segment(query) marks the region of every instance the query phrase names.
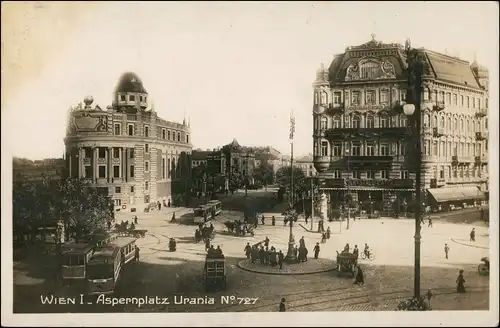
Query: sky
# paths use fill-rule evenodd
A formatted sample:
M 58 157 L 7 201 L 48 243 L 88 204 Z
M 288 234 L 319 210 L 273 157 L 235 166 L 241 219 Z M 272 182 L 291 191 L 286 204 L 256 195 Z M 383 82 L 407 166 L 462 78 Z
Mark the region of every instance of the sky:
M 488 2 L 312 2 L 87 2 L 2 2 L 2 153 L 33 159 L 62 156 L 68 108 L 90 94 L 102 109 L 110 104 L 116 83 L 123 72 L 132 71 L 140 76 L 160 117 L 181 123 L 184 117 L 190 119 L 194 148 L 213 148 L 231 142 L 235 137 L 241 145 L 271 146 L 285 153 L 290 153 L 289 118 L 292 111 L 295 117 L 294 154 L 312 153 L 312 86 L 316 71 L 322 62 L 329 66 L 334 54 L 343 53 L 347 46 L 362 44 L 370 40 L 372 32 L 378 41 L 403 43 L 409 37 L 414 47 L 421 47 L 458 56 L 471 62 L 476 55 L 477 62 L 490 68 L 491 109 L 498 107 L 498 3 Z M 493 112 L 491 122 L 498 122 L 498 112 Z

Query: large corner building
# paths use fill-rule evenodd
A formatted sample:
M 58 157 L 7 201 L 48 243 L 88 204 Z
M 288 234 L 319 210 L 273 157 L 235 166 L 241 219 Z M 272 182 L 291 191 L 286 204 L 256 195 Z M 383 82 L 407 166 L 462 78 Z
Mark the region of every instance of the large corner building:
M 326 191 L 332 204 L 344 202 L 347 192 L 351 195 L 353 203 L 361 205 L 368 202 L 377 210 L 389 212 L 394 209 L 394 205 L 411 201 L 415 188 L 415 174 L 407 151 L 409 131 L 406 118 L 401 109 L 407 91 L 406 57 L 403 45 L 382 43 L 373 39 L 365 44 L 348 47 L 343 54 L 336 55 L 328 68 L 320 67 L 314 85 L 313 124 L 314 164 L 322 181 L 321 189 Z M 425 201 L 431 207 L 474 205 L 483 200 L 488 187 L 488 70 L 475 62 L 471 64 L 458 58 L 420 48 L 425 58 L 423 80 L 422 107 L 422 189 L 427 190 Z
M 192 149 L 189 124 L 172 122 L 161 119 L 148 103 L 148 94 L 137 74 L 128 72 L 122 75 L 117 84 L 112 105 L 102 109 L 97 105 L 93 105 L 92 97 L 85 98 L 84 103 L 70 110 L 65 142 L 67 163 L 70 177 L 87 179 L 104 193 L 111 195 L 114 200 L 116 208 L 122 211 L 141 211 L 151 203 L 164 200 L 175 202 L 177 197 L 188 190 L 187 184 L 191 166 L 190 154 Z

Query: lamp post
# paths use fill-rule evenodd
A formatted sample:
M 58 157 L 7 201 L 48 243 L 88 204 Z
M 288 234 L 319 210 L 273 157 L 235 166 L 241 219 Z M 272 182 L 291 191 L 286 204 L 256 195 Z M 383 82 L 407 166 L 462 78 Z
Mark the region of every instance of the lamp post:
M 348 149 L 346 149 L 347 159 L 347 163 L 348 179 L 346 180 L 347 194 L 347 199 L 346 203 L 347 207 L 347 224 L 346 229 L 349 229 L 350 213 L 350 197 L 351 199 L 350 190 L 350 186 L 349 188 L 351 175 L 350 166 L 350 150 Z
M 313 181 L 314 177 L 314 173 L 312 165 L 310 166 L 311 178 L 311 227 L 310 229 L 312 232 L 313 228 L 313 219 L 315 214 L 314 201 L 314 183 Z
M 408 87 L 406 101 L 403 107 L 404 114 L 408 116 L 410 123 L 411 139 L 414 144 L 415 153 L 411 155 L 415 158 L 415 172 L 416 176 L 415 197 L 415 202 L 417 205 L 415 211 L 415 231 L 414 240 L 415 244 L 414 257 L 414 297 L 420 297 L 420 268 L 421 220 L 421 138 L 421 107 L 422 77 L 423 59 L 421 54 L 415 49 L 411 49 L 411 44 L 408 38 L 405 44 L 405 49 L 407 60 Z
M 296 216 L 294 202 L 294 192 L 293 169 L 293 140 L 295 129 L 295 119 L 292 112 L 290 119 L 290 134 L 289 136 L 291 148 L 291 166 L 290 170 L 291 182 L 290 181 L 291 186 L 290 195 L 291 205 L 290 209 L 286 213 L 290 222 L 290 227 L 289 240 L 287 254 L 285 260 L 289 263 L 296 263 L 296 258 L 294 254 L 294 245 L 295 243 L 293 235 L 293 223 Z

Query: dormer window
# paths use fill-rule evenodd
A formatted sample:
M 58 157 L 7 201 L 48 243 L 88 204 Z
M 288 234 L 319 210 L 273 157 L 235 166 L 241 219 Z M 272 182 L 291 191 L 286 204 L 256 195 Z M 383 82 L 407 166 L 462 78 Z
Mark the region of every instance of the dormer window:
M 126 96 L 124 95 L 120 95 L 120 101 L 126 101 Z
M 129 95 L 129 101 L 135 101 L 135 95 Z
M 144 128 L 144 135 L 145 137 L 149 137 L 149 128 L 150 127 L 146 126 Z
M 139 96 L 140 103 L 141 102 L 143 102 L 143 96 Z

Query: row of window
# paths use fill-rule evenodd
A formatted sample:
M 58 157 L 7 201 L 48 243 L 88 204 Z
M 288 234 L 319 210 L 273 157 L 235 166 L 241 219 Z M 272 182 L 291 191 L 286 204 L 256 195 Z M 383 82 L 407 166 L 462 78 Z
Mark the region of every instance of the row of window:
M 173 131 L 162 128 L 161 131 L 161 139 L 170 141 L 174 141 L 181 142 L 182 140 L 182 136 L 181 132 L 177 131 Z M 135 124 L 129 122 L 127 132 L 128 136 L 135 136 Z M 116 122 L 114 125 L 114 135 L 122 135 L 121 124 Z M 144 137 L 150 137 L 150 130 L 149 126 L 145 125 L 144 128 Z M 184 142 L 189 143 L 189 134 L 186 134 Z
M 425 140 L 424 145 L 424 155 L 441 156 L 482 156 L 488 153 L 488 142 L 484 140 L 484 147 L 482 142 L 469 143 L 459 142 L 448 142 L 440 141 L 442 142 L 434 141 L 433 140 L 431 149 L 431 140 Z
M 432 176 L 436 179 L 445 179 L 446 175 L 449 179 L 454 178 L 464 178 L 477 177 L 481 177 L 483 172 L 486 173 L 487 171 L 487 166 L 485 165 L 482 167 L 475 167 L 453 166 L 441 166 L 438 172 L 438 166 L 434 166 Z M 446 174 L 445 172 L 446 169 Z
M 98 151 L 98 158 L 102 159 L 107 158 L 106 154 L 107 152 L 106 147 L 97 147 Z M 84 147 L 84 157 L 87 158 L 92 158 L 92 148 L 90 147 Z M 120 158 L 120 148 L 112 147 L 112 150 L 113 158 Z M 133 148 L 128 148 L 129 150 L 129 158 L 131 159 L 135 158 L 135 149 Z M 144 146 L 144 150 L 145 154 L 150 152 L 149 144 L 145 144 Z
M 147 96 L 143 95 L 139 95 L 137 98 L 138 101 L 141 102 L 147 102 Z M 136 100 L 136 96 L 134 95 L 128 95 L 128 101 L 133 102 L 137 101 Z M 120 95 L 119 100 L 122 101 L 127 101 L 127 96 L 125 95 Z
M 381 89 L 379 90 L 366 90 L 362 91 L 356 90 L 351 91 L 349 96 L 349 91 L 345 91 L 343 99 L 342 96 L 342 91 L 337 91 L 333 92 L 332 104 L 342 104 L 343 101 L 347 106 L 349 103 L 349 99 L 351 105 L 360 105 L 362 102 L 367 105 L 388 104 L 391 100 L 394 101 L 398 99 L 398 89 L 392 89 L 392 94 L 390 89 Z M 481 98 L 472 96 L 457 95 L 457 93 L 453 93 L 435 90 L 432 91 L 426 87 L 422 93 L 421 97 L 425 101 L 443 102 L 445 105 L 466 108 L 481 109 Z M 315 104 L 320 104 L 325 105 L 329 103 L 328 98 L 328 94 L 324 91 L 315 92 Z M 399 101 L 405 101 L 406 95 L 406 90 L 399 90 Z M 484 108 L 488 109 L 488 100 L 486 97 L 484 105 Z
M 173 173 L 175 179 L 175 169 L 173 163 L 170 158 L 166 159 L 162 157 L 162 169 L 161 167 L 162 175 L 162 179 L 171 178 Z M 107 178 L 106 170 L 107 166 L 103 165 L 98 165 L 98 177 L 103 179 Z M 119 165 L 113 165 L 113 178 L 121 178 L 121 170 Z M 85 169 L 85 173 L 84 177 L 89 178 L 93 178 L 92 166 L 86 164 Z M 129 169 L 129 177 L 134 178 L 135 176 L 135 166 L 130 164 Z M 149 161 L 144 161 L 144 172 L 150 172 L 150 166 Z
M 357 115 L 345 116 L 343 121 L 341 115 L 335 115 L 331 121 L 332 123 L 332 128 L 374 128 L 405 127 L 409 124 L 405 115 L 391 117 L 387 115 L 381 115 L 377 116 L 371 115 L 367 115 L 364 117 Z M 483 131 L 482 127 L 484 121 L 484 130 L 487 130 L 488 124 L 487 117 L 483 121 L 480 119 L 471 118 L 467 120 L 455 118 L 454 117 L 452 126 L 452 118 L 448 117 L 446 121 L 444 116 L 441 117 L 438 125 L 438 117 L 436 114 L 433 118 L 431 123 L 430 114 L 424 114 L 424 127 L 439 127 L 449 132 L 453 132 L 455 134 L 465 133 L 466 134 L 471 134 Z M 325 130 L 329 128 L 329 121 L 327 116 L 322 116 L 315 120 L 315 129 L 318 129 L 318 121 L 320 130 Z
M 432 142 L 432 149 L 430 140 L 425 140 L 423 152 L 426 155 L 441 156 L 445 157 L 450 156 L 484 156 L 488 151 L 488 144 L 486 140 L 484 143 L 484 148 L 481 142 L 472 143 L 435 141 Z M 377 143 L 373 142 L 367 142 L 365 146 L 360 142 L 355 141 L 349 146 L 345 147 L 339 142 L 333 143 L 331 147 L 331 154 L 329 151 L 329 144 L 326 140 L 321 142 L 320 156 L 329 156 L 338 157 L 345 156 L 349 154 L 352 156 L 376 156 Z M 378 156 L 405 155 L 407 154 L 406 144 L 400 142 L 395 155 L 391 151 L 391 146 L 387 143 L 380 143 L 378 146 Z M 315 154 L 318 154 L 317 147 L 317 143 L 315 143 Z
M 390 175 L 388 170 L 375 171 L 371 170 L 366 171 L 354 170 L 350 170 L 348 173 L 348 178 L 357 179 L 365 178 L 368 179 L 375 179 L 376 173 L 379 172 L 380 179 L 389 179 Z M 402 179 L 409 179 L 409 174 L 407 170 L 401 170 L 399 173 L 399 178 Z M 342 173 L 342 171 L 338 170 L 334 170 L 333 173 L 333 177 L 334 179 L 338 179 L 343 178 Z

